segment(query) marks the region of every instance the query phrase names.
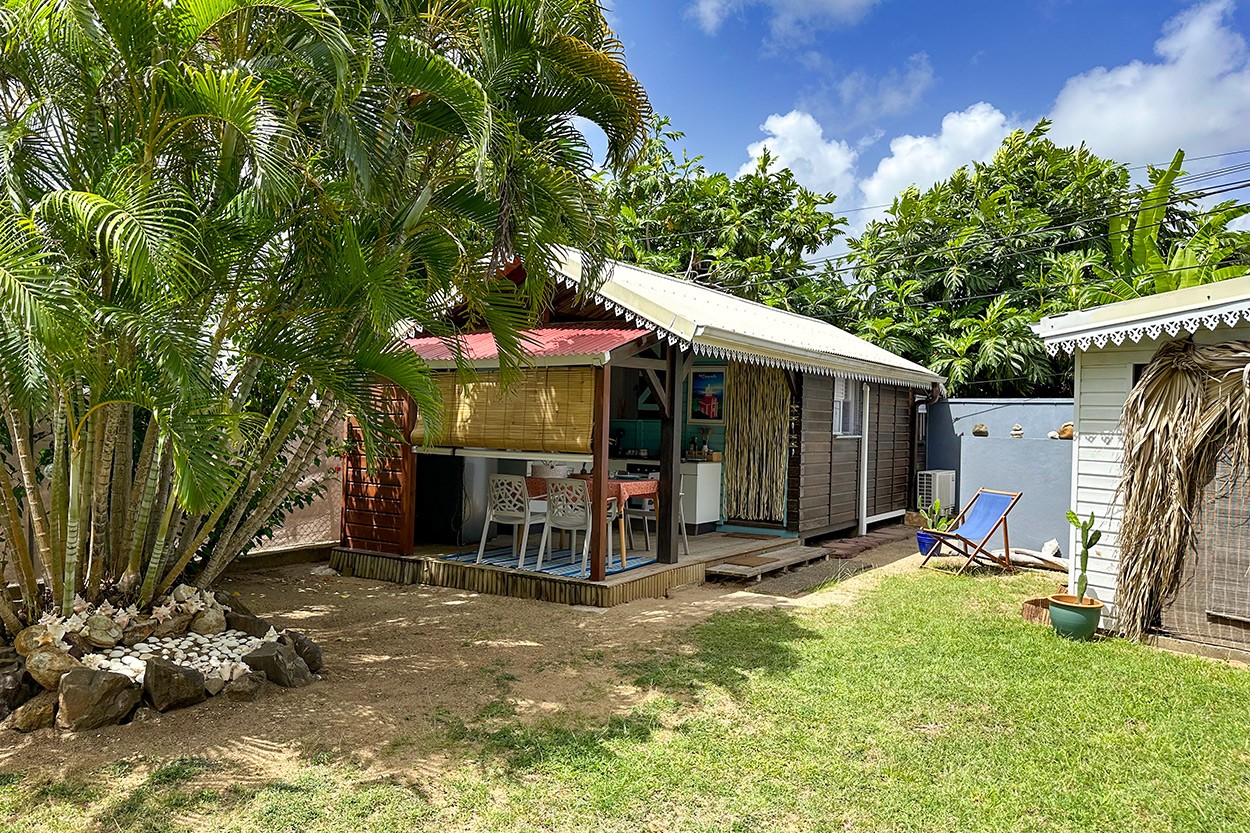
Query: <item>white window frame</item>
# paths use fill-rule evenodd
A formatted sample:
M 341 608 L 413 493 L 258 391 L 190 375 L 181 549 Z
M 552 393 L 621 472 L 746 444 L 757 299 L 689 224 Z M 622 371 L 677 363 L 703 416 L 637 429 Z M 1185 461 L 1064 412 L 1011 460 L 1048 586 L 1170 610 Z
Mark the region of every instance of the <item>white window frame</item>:
M 835 376 L 832 407 L 832 433 L 835 438 L 856 438 L 862 436 L 863 426 L 859 424 L 862 420 L 863 400 L 862 384 L 854 380 Z

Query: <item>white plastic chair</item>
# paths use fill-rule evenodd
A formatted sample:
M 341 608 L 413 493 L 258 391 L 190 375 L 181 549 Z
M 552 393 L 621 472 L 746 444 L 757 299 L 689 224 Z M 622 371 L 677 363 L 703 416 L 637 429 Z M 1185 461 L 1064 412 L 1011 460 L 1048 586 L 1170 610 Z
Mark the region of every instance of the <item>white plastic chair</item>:
M 488 506 L 476 563 L 481 563 L 492 523 L 521 527 L 520 544 L 517 568 L 523 568 L 530 526 L 544 520 L 546 516 L 546 501 L 530 498 L 525 478 L 521 476 L 496 474 L 490 476 Z M 514 546 L 516 536 L 514 531 Z
M 587 576 L 590 538 L 593 520 L 593 514 L 588 485 L 582 478 L 548 479 L 548 508 L 538 555 L 536 569 L 541 570 L 543 559 L 551 542 L 551 529 L 568 531 L 570 535 L 570 554 L 574 553 L 577 547 L 576 538 L 579 531 L 585 534 L 582 549 L 581 576 Z M 607 515 L 607 562 L 610 566 L 613 544 L 613 523 L 619 515 L 616 498 L 608 498 Z
M 632 519 L 641 519 L 643 523 L 643 530 L 645 550 L 651 549 L 649 524 L 651 520 L 655 520 L 658 528 L 658 518 L 655 500 L 648 498 L 640 499 L 640 506 L 632 507 L 628 505 L 624 508 L 625 521 L 630 548 L 634 548 L 634 533 Z M 684 512 L 684 475 L 680 475 L 678 498 L 679 527 L 681 539 L 685 555 L 689 556 L 690 552 Z

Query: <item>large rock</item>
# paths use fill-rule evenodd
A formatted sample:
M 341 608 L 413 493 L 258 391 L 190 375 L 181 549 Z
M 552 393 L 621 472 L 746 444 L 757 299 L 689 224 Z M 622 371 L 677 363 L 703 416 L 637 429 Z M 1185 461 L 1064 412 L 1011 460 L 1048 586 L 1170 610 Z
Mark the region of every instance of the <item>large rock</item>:
M 189 627 L 190 631 L 196 633 L 204 635 L 213 635 L 221 633 L 227 629 L 227 623 L 225 613 L 218 607 L 214 606 L 207 608 L 195 615 Z
M 37 649 L 26 658 L 26 670 L 43 688 L 52 691 L 57 690 L 64 674 L 73 670 L 83 669 L 83 665 L 76 659 L 64 651 L 49 646 L 45 646 Z
M 237 594 L 233 594 L 223 591 L 215 591 L 212 596 L 218 604 L 229 611 L 248 616 L 255 616 L 254 612 L 243 603 L 241 599 Z
M 144 680 L 144 689 L 154 708 L 161 712 L 192 705 L 203 701 L 206 696 L 204 675 L 197 670 L 175 664 L 160 658 L 155 658 L 147 660 Z
M 259 695 L 263 684 L 266 680 L 266 675 L 262 673 L 250 673 L 226 684 L 224 688 L 224 694 L 231 701 L 245 702 L 255 700 Z
M 109 649 L 117 645 L 122 638 L 122 630 L 112 618 L 96 613 L 87 618 L 82 634 L 91 645 L 97 648 Z
M 51 691 L 43 691 L 14 711 L 5 722 L 5 726 L 20 732 L 26 733 L 53 726 L 58 695 Z
M 221 693 L 227 683 L 222 677 L 216 674 L 212 674 L 205 677 L 205 682 L 204 686 L 207 696 L 215 696 Z
M 179 636 L 185 634 L 193 618 L 193 614 L 189 613 L 178 613 L 159 623 L 154 630 L 152 635 L 156 637 L 161 638 L 172 636 Z
M 25 661 L 12 647 L 0 649 L 0 719 L 19 707 L 42 690 L 36 681 L 26 672 Z
M 153 635 L 159 623 L 155 618 L 146 618 L 140 617 L 130 621 L 123 631 L 122 643 L 130 648 L 144 641 Z
M 282 639 L 288 642 L 295 650 L 298 656 L 303 659 L 310 672 L 316 673 L 321 670 L 324 665 L 322 651 L 319 645 L 306 635 L 297 631 L 285 630 L 282 634 Z
M 251 614 L 230 611 L 225 614 L 227 625 L 229 629 L 241 631 L 251 637 L 262 638 L 267 634 L 271 627 L 269 623 Z
M 59 705 L 56 724 L 61 728 L 80 731 L 116 724 L 126 718 L 139 702 L 143 690 L 126 676 L 108 671 L 94 671 L 83 667 L 68 672 L 62 680 L 59 691 Z
M 269 681 L 281 686 L 290 688 L 308 685 L 313 680 L 307 664 L 298 655 L 293 646 L 276 642 L 269 642 L 243 657 L 243 662 L 251 668 L 264 673 Z
M 23 657 L 28 656 L 38 648 L 57 641 L 48 631 L 47 625 L 36 624 L 19 631 L 14 640 L 13 646 L 17 653 Z

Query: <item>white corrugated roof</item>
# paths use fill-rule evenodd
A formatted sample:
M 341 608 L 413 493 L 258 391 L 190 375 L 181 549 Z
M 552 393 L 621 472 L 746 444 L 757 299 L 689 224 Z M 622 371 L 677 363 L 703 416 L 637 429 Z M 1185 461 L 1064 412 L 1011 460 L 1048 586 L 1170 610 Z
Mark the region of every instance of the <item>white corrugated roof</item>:
M 1220 326 L 1234 326 L 1242 321 L 1250 321 L 1250 277 L 1241 277 L 1048 317 L 1041 320 L 1033 329 L 1043 340 L 1051 353 L 1101 348 L 1110 343 L 1120 345 L 1126 341 L 1139 342 L 1144 338 L 1155 339 L 1164 333 L 1173 337 L 1182 333 L 1191 334 L 1204 329 L 1213 330 Z
M 605 307 L 664 336 L 668 341 L 688 346 L 697 354 L 894 384 L 925 387 L 944 380 L 940 375 L 825 322 L 753 302 L 695 283 L 619 262 L 609 262 L 603 282 L 591 294 Z M 568 251 L 560 270 L 567 284 L 582 287 L 580 255 Z

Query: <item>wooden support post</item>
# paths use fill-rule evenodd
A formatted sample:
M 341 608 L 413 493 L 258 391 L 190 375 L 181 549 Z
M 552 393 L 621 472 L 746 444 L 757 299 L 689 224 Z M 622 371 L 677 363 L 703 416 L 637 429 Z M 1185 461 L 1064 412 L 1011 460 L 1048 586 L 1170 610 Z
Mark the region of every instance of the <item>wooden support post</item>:
M 397 394 L 401 399 L 400 429 L 404 439 L 396 448 L 401 457 L 401 510 L 402 516 L 400 554 L 411 555 L 415 544 L 415 528 L 417 465 L 415 450 L 411 442 L 411 438 L 419 418 L 417 406 L 410 396 L 397 389 Z
M 676 564 L 679 559 L 679 511 L 682 445 L 682 427 L 685 410 L 683 394 L 683 382 L 688 365 L 686 353 L 674 345 L 670 345 L 666 351 L 665 396 L 668 406 L 661 418 L 660 451 L 660 471 L 658 491 L 657 536 L 657 560 L 662 563 Z
M 593 416 L 592 445 L 593 468 L 591 488 L 593 512 L 590 546 L 590 580 L 603 581 L 606 576 L 607 554 L 607 496 L 609 459 L 608 440 L 610 432 L 610 406 L 611 390 L 609 365 L 595 369 L 595 382 Z

